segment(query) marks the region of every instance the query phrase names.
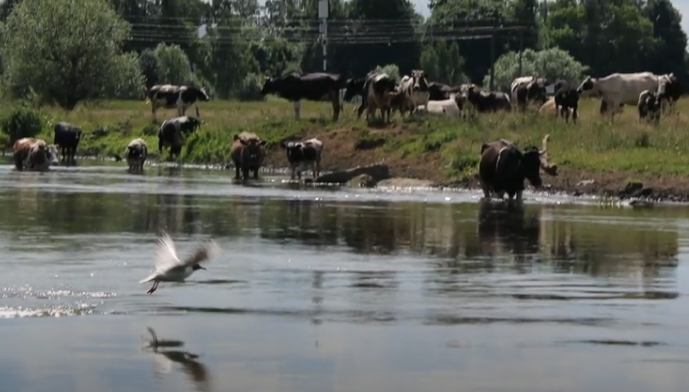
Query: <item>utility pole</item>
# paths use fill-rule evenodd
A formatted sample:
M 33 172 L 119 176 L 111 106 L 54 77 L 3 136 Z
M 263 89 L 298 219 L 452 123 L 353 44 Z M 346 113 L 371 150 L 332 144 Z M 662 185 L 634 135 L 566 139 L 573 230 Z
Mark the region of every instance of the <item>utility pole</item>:
M 327 20 L 329 13 L 329 0 L 319 0 L 318 7 L 318 16 L 320 20 L 320 24 L 319 28 L 321 45 L 322 46 L 323 66 L 323 71 L 326 72 L 327 70 Z
M 518 69 L 518 73 L 519 77 L 523 76 L 522 72 L 523 58 L 524 35 L 524 31 L 522 27 L 519 27 L 519 32 L 520 46 L 518 59 L 519 59 Z

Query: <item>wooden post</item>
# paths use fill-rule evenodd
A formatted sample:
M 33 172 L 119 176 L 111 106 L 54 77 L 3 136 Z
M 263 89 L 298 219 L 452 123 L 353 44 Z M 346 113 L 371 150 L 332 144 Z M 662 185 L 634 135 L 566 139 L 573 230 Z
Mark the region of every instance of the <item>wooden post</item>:
M 523 50 L 524 43 L 523 30 L 520 26 L 519 30 L 520 42 L 519 52 L 519 56 L 518 73 L 519 77 L 523 76 L 522 72 L 523 58 Z
M 490 55 L 491 63 L 490 74 L 489 89 L 490 91 L 494 91 L 494 75 L 495 53 L 495 42 L 496 40 L 495 35 L 495 31 L 494 31 L 491 36 L 491 42 Z

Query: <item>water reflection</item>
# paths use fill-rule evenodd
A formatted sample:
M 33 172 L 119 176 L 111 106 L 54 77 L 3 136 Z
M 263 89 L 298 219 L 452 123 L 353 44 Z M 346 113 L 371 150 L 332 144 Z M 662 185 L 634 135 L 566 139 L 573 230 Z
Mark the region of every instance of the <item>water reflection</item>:
M 205 365 L 198 360 L 199 355 L 188 351 L 170 349 L 170 348 L 183 346 L 184 342 L 177 340 L 158 339 L 156 332 L 150 327 L 147 328 L 152 337 L 147 346 L 161 360 L 156 361 L 155 371 L 159 374 L 167 374 L 171 372 L 173 363 L 179 364 L 182 371 L 187 377 L 190 383 L 194 386 L 197 391 L 204 392 L 210 391 L 210 387 L 208 371 Z
M 124 232 L 150 234 L 164 230 L 175 236 L 210 235 L 216 237 L 260 238 L 279 244 L 298 244 L 316 249 L 341 246 L 353 253 L 371 255 L 425 254 L 437 258 L 439 268 L 464 273 L 475 272 L 488 273 L 498 268 L 509 268 L 516 273 L 527 273 L 535 267 L 552 268 L 554 272 L 587 274 L 592 276 L 637 275 L 640 280 L 660 278 L 664 267 L 674 267 L 677 262 L 677 229 L 635 224 L 632 211 L 608 212 L 616 224 L 586 219 L 584 209 L 568 210 L 564 207 L 531 205 L 521 206 L 504 203 L 446 204 L 375 202 L 330 202 L 307 199 L 277 199 L 237 196 L 226 199 L 170 192 L 165 194 L 79 193 L 43 192 L 36 188 L 7 188 L 0 195 L 4 207 L 0 212 L 0 230 L 17 239 L 18 233 L 113 234 Z M 163 178 L 181 189 L 186 183 Z

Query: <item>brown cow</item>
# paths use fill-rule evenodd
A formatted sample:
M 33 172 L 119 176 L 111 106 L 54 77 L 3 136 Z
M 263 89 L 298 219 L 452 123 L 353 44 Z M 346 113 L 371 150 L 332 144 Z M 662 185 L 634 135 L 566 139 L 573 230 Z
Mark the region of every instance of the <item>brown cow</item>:
M 266 144 L 266 140 L 261 140 L 255 133 L 247 132 L 242 132 L 234 136 L 233 143 L 231 149 L 231 155 L 235 168 L 235 179 L 240 179 L 239 173 L 241 169 L 243 180 L 247 180 L 249 176 L 249 171 L 253 171 L 253 175 L 254 179 L 258 179 L 258 173 L 259 169 L 262 164 L 265 157 L 265 152 L 263 148 Z
M 57 158 L 57 149 L 55 145 L 47 145 L 45 141 L 41 139 L 31 138 L 23 138 L 16 141 L 13 146 L 13 156 L 16 169 L 21 171 L 25 168 L 38 171 L 47 171 L 50 165 L 57 165 L 59 162 Z

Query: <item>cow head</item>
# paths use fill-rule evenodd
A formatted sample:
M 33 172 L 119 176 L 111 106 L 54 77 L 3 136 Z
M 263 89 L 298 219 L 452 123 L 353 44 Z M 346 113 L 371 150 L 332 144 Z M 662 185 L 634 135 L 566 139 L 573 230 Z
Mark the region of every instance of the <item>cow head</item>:
M 272 94 L 276 92 L 276 80 L 270 77 L 266 76 L 261 90 L 260 93 L 262 95 Z
M 423 70 L 412 70 L 412 78 L 414 79 L 414 83 L 412 87 L 413 91 L 427 91 L 428 89 L 428 82 L 426 78 L 425 73 Z
M 267 141 L 256 138 L 250 138 L 248 139 L 242 138 L 237 134 L 235 134 L 234 139 L 235 141 L 239 141 L 243 147 L 241 153 L 243 159 L 247 159 L 252 162 L 256 162 L 261 160 L 263 154 L 262 147 L 266 145 Z
M 210 97 L 204 88 L 195 88 L 196 96 L 197 100 L 206 102 L 210 100 Z
M 279 145 L 286 150 L 286 154 L 289 162 L 300 162 L 303 158 L 304 142 L 284 141 Z
M 182 132 L 185 133 L 193 133 L 197 128 L 201 126 L 201 120 L 195 117 L 189 116 L 187 118 L 187 125 L 186 127 L 182 127 Z
M 532 100 L 536 101 L 542 104 L 547 100 L 546 91 L 546 85 L 538 81 L 543 79 L 538 79 L 531 82 L 526 86 L 527 90 L 528 98 Z
M 599 94 L 601 93 L 598 84 L 598 79 L 587 76 L 577 89 L 577 93 L 581 96 L 582 94 L 586 95 Z
M 367 78 L 352 78 L 347 81 L 346 90 L 343 99 L 346 101 L 350 101 L 357 95 L 363 95 L 364 91 L 364 86 Z

